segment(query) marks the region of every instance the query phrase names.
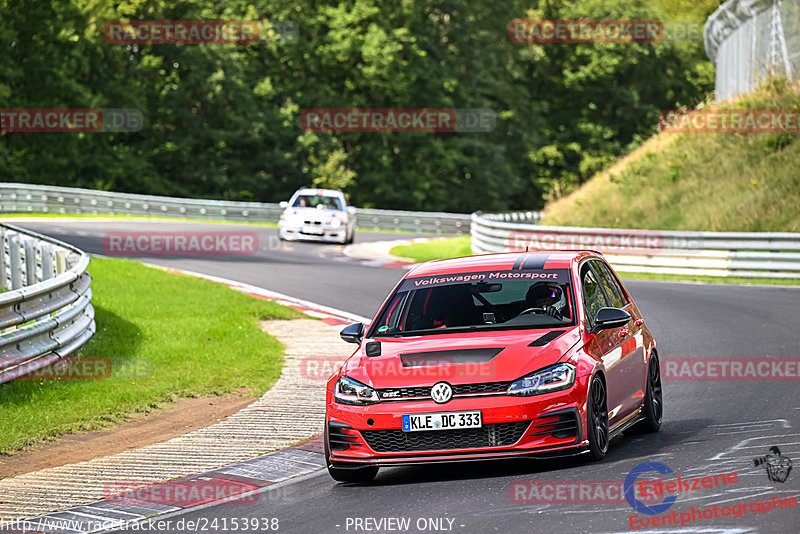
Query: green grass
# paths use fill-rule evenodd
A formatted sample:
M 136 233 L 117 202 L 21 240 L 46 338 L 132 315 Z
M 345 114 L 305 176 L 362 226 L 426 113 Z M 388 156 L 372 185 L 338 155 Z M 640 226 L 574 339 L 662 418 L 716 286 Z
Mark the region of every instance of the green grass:
M 251 395 L 261 395 L 279 378 L 283 362 L 283 346 L 259 328 L 258 319 L 276 318 L 285 319 L 301 316 L 298 312 L 271 302 L 254 298 L 210 281 L 166 272 L 123 259 L 93 259 L 90 266 L 97 333 L 83 349 L 84 356 L 106 357 L 111 360 L 111 378 L 101 380 L 22 380 L 0 385 L 0 454 L 9 454 L 63 434 L 102 428 L 127 419 L 131 414 L 150 411 L 178 398 L 220 395 L 245 387 Z
M 389 251 L 393 255 L 403 257 L 410 258 L 420 263 L 433 260 L 459 257 L 471 255 L 471 242 L 469 234 L 452 238 L 447 238 L 439 240 L 434 240 L 422 243 L 414 243 L 406 245 L 399 245 L 394 247 Z
M 719 277 L 703 275 L 688 275 L 645 273 L 629 273 L 618 271 L 618 275 L 623 279 L 646 280 L 681 281 L 726 284 L 751 285 L 777 285 L 800 286 L 800 279 L 763 278 L 757 277 Z
M 800 232 L 800 175 L 797 171 L 797 163 L 800 159 L 800 133 L 744 133 L 736 134 L 660 133 L 613 166 L 597 175 L 572 194 L 547 205 L 542 224 L 554 225 L 673 230 Z M 705 108 L 770 109 L 800 110 L 800 86 L 776 79 L 770 81 L 754 93 L 734 101 L 720 104 L 706 103 Z
M 370 227 L 357 227 L 357 230 L 361 232 L 375 233 L 388 234 L 398 234 L 407 235 L 417 233 L 413 230 L 391 229 L 385 229 Z

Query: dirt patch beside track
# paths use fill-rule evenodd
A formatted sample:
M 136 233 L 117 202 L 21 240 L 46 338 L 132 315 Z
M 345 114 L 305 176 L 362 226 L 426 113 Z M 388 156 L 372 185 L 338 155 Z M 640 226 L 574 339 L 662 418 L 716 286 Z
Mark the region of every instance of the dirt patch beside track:
M 119 425 L 111 429 L 64 436 L 54 442 L 9 456 L 0 456 L 0 478 L 9 477 L 42 469 L 70 464 L 125 451 L 167 440 L 220 421 L 255 401 L 258 397 L 244 396 L 249 392 L 243 390 L 223 396 L 182 399 L 159 410 L 135 416 L 134 420 Z

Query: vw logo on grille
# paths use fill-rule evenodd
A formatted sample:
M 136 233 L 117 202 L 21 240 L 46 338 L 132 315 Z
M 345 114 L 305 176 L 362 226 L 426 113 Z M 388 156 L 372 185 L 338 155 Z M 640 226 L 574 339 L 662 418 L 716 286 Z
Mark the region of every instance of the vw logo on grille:
M 448 383 L 444 382 L 439 382 L 434 385 L 431 389 L 431 396 L 434 401 L 435 402 L 440 404 L 448 402 L 452 397 L 453 392 L 451 387 Z

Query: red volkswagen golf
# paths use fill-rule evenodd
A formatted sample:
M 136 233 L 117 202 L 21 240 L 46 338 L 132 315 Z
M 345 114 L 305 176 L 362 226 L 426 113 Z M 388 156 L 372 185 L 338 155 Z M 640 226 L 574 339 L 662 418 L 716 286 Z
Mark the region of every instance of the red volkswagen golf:
M 612 437 L 636 424 L 646 431 L 658 431 L 662 417 L 662 393 L 656 344 L 635 303 L 600 253 L 587 251 L 496 254 L 430 262 L 413 268 L 393 290 L 367 329 L 360 323 L 346 327 L 340 335 L 360 347 L 327 382 L 325 442 L 328 471 L 336 481 L 361 482 L 373 479 L 381 466 L 530 456 L 543 457 L 586 453 L 592 459 L 603 459 Z

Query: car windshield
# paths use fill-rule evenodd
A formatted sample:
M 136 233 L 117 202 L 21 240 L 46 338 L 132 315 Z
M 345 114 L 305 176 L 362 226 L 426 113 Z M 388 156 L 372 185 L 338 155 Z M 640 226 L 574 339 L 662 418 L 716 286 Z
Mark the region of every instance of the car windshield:
M 313 208 L 343 211 L 342 203 L 340 198 L 332 196 L 318 195 L 299 195 L 291 206 L 294 208 L 302 208 L 306 207 Z
M 574 320 L 572 289 L 568 270 L 515 270 L 474 273 L 462 273 L 406 279 L 383 308 L 370 332 L 370 337 L 434 334 L 455 331 L 478 331 L 500 329 L 548 328 L 572 325 Z

